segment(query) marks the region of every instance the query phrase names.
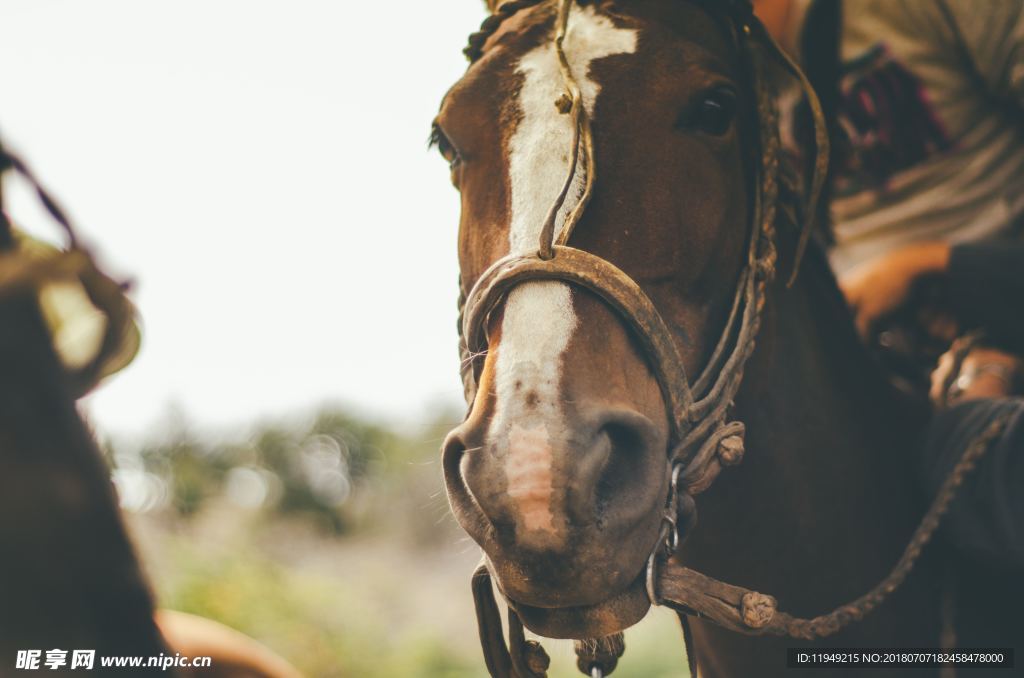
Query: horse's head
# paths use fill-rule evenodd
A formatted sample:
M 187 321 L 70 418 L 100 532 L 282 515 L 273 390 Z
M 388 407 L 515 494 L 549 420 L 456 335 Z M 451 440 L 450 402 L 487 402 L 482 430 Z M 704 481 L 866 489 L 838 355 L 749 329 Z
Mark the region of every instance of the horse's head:
M 553 2 L 513 0 L 501 3 L 467 50 L 475 61 L 446 96 L 435 124 L 435 141 L 448 161 L 462 200 L 459 248 L 463 293 L 470 294 L 468 336 L 471 409 L 466 421 L 449 435 L 444 447 L 444 470 L 449 496 L 459 522 L 484 550 L 501 589 L 530 628 L 549 636 L 599 637 L 635 623 L 649 608 L 644 575 L 649 555 L 663 537 L 674 450 L 686 432 L 677 425 L 692 403 L 666 384 L 665 361 L 676 361 L 679 373 L 698 374 L 709 363 L 721 336 L 734 333 L 731 310 L 757 248 L 751 248 L 752 189 L 760 160 L 755 96 L 748 64 L 738 46 L 743 30 L 713 3 L 672 0 L 605 0 L 572 4 L 561 50 L 581 93 L 583 116 L 574 115 L 555 39 L 561 21 Z M 578 163 L 574 165 L 573 140 L 579 119 L 591 121 L 593 162 L 586 132 L 581 132 Z M 586 196 L 591 200 L 567 243 L 566 218 Z M 536 256 L 546 238 L 572 246 Z M 512 261 L 503 274 L 492 265 Z M 576 249 L 597 257 L 572 257 Z

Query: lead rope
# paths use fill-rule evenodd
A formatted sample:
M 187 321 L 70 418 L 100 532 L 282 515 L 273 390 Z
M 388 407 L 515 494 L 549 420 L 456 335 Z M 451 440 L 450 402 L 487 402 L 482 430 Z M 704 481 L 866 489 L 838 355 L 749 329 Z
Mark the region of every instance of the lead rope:
M 1013 413 L 1005 413 L 992 421 L 981 434 L 973 440 L 946 479 L 895 566 L 883 580 L 864 595 L 825 614 L 812 618 L 799 618 L 779 611 L 775 597 L 721 582 L 668 561 L 656 581 L 656 592 L 659 602 L 691 615 L 710 620 L 725 628 L 753 635 L 769 634 L 811 640 L 832 635 L 854 621 L 860 620 L 876 608 L 903 583 L 936 531 L 965 478 L 973 471 L 992 443 L 1005 432 Z

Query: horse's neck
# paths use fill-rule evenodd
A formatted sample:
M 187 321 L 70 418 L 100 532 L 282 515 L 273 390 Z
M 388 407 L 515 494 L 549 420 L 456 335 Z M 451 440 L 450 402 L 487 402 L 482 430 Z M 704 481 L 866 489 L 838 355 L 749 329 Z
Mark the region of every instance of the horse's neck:
M 907 484 L 912 460 L 913 422 L 896 414 L 896 400 L 858 343 L 841 297 L 818 252 L 814 261 L 792 290 L 777 282 L 771 290 L 757 348 L 748 365 L 743 387 L 737 398 L 736 416 L 747 425 L 746 455 L 741 465 L 724 471 L 713 486 L 698 498 L 700 524 L 688 546 L 690 562 L 714 576 L 780 596 L 782 606 L 797 614 L 819 614 L 829 605 L 859 596 L 882 577 L 895 560 L 919 516 L 919 506 Z

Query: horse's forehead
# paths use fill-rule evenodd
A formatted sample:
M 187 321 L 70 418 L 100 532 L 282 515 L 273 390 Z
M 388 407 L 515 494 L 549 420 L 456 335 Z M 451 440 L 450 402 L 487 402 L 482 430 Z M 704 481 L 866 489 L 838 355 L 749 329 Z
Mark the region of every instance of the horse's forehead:
M 510 244 L 513 251 L 525 253 L 538 245 L 538 238 L 548 210 L 555 201 L 571 169 L 573 116 L 561 112 L 555 104 L 566 90 L 557 52 L 551 40 L 533 48 L 518 60 L 515 71 L 522 77 L 517 94 L 518 124 L 508 143 L 511 202 L 511 223 Z M 592 116 L 602 87 L 589 66 L 595 61 L 606 57 L 636 52 L 637 30 L 617 27 L 610 18 L 597 12 L 591 5 L 571 13 L 563 46 L 570 69 L 580 89 L 587 114 Z M 555 222 L 556 234 L 566 213 L 581 196 L 585 169 L 582 163 L 576 166 L 577 175 L 563 205 L 559 219 Z
M 571 288 L 564 283 L 547 280 L 517 287 L 509 295 L 504 308 L 495 372 L 495 413 L 488 436 L 493 447 L 504 455 L 508 492 L 515 500 L 520 526 L 519 540 L 548 548 L 565 537 L 564 526 L 555 519 L 559 497 L 554 484 L 555 451 L 567 445 L 574 427 L 571 415 L 565 411 L 562 394 L 563 360 L 577 326 Z M 547 212 L 556 201 L 573 166 L 571 162 L 573 134 L 572 116 L 561 113 L 554 103 L 566 89 L 554 45 L 550 40 L 537 45 L 518 58 L 515 68 L 522 81 L 517 93 L 519 119 L 507 145 L 510 198 L 508 250 L 525 254 L 537 248 Z M 595 59 L 636 51 L 636 31 L 619 28 L 589 5 L 571 14 L 564 46 L 569 64 L 582 92 L 586 109 L 592 114 L 601 86 L 591 78 L 590 65 Z M 580 200 L 585 182 L 583 163 L 576 165 L 572 184 L 555 224 L 557 234 L 568 211 Z

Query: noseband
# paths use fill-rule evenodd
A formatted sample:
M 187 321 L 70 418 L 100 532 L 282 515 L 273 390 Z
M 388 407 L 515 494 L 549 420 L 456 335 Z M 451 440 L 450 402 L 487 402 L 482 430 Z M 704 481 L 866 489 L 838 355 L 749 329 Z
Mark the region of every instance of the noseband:
M 790 280 L 795 277 L 812 228 L 812 220 L 827 168 L 829 148 L 824 118 L 818 100 L 801 70 L 776 44 L 753 13 L 749 0 L 719 0 L 713 4 L 725 11 L 758 108 L 760 156 L 755 164 L 755 187 L 745 264 L 739 275 L 729 316 L 712 354 L 698 378 L 692 384 L 664 319 L 637 282 L 609 261 L 567 244 L 592 195 L 596 173 L 592 132 L 580 90 L 564 51 L 569 15 L 577 0 L 559 0 L 554 43 L 566 92 L 552 105 L 573 119 L 572 155 L 568 175 L 546 218 L 535 253 L 507 255 L 489 266 L 460 304 L 460 349 L 466 398 L 472 409 L 476 393 L 476 367 L 488 348 L 488 317 L 517 285 L 538 280 L 559 281 L 587 289 L 605 301 L 632 330 L 646 353 L 662 394 L 671 431 L 666 470 L 671 479 L 659 537 L 646 562 L 646 589 L 652 605 L 668 604 L 680 613 L 691 671 L 696 676 L 696 666 L 686 614 L 699 616 L 748 635 L 766 633 L 810 639 L 829 635 L 867 614 L 900 585 L 933 533 L 963 479 L 1007 422 L 996 422 L 968 448 L 948 479 L 892 572 L 868 594 L 823 616 L 803 620 L 778 611 L 774 597 L 722 583 L 668 561 L 696 519 L 694 496 L 708 488 L 724 467 L 739 464 L 744 454 L 744 424 L 728 417 L 760 326 L 768 286 L 776 272 L 775 225 L 780 180 L 778 114 L 773 94 L 764 83 L 761 59 L 754 56 L 754 42 L 798 80 L 809 103 L 815 126 L 816 160 Z M 526 641 L 513 601 L 508 601 L 511 653 L 504 643 L 486 561 L 473 576 L 473 589 L 482 644 L 490 675 L 535 678 L 545 675 L 548 659 L 536 641 Z M 623 649 L 620 633 L 597 641 L 577 642 L 578 665 L 582 672 L 600 676 L 610 673 Z M 556 225 L 579 167 L 585 172 L 585 191 L 557 231 Z M 515 10 L 533 3 L 513 2 L 506 3 Z

